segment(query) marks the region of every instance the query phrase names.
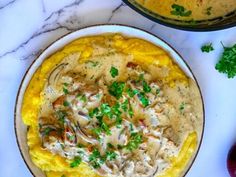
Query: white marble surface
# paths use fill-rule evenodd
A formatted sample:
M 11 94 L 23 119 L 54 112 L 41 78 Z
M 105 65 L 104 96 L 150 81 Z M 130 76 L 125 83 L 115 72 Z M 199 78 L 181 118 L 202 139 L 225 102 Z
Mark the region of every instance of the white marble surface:
M 1 25 L 0 32 L 0 121 L 0 177 L 27 177 L 31 175 L 21 157 L 16 143 L 13 124 L 15 99 L 20 82 L 26 70 L 38 54 L 48 45 L 61 36 L 69 32 L 76 30 L 81 27 L 101 23 L 118 23 L 136 26 L 149 31 L 164 39 L 180 52 L 192 69 L 198 80 L 204 97 L 206 114 L 206 121 L 205 132 L 202 147 L 193 166 L 186 177 L 227 177 L 228 175 L 226 168 L 226 158 L 228 150 L 234 141 L 236 136 L 236 111 L 235 107 L 236 89 L 236 79 L 229 79 L 224 75 L 217 72 L 214 68 L 215 64 L 219 58 L 219 54 L 223 51 L 220 42 L 221 40 L 226 45 L 231 45 L 236 42 L 236 28 L 215 32 L 207 32 L 203 33 L 181 31 L 162 26 L 148 20 L 135 12 L 125 5 L 119 0 L 62 0 L 58 1 L 52 0 L 0 0 L 0 21 Z M 207 42 L 212 42 L 216 50 L 209 54 L 201 53 L 200 46 Z

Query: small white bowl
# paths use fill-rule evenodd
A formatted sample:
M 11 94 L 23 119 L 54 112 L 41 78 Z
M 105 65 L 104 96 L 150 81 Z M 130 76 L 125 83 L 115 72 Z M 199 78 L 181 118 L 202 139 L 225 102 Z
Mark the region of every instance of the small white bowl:
M 23 79 L 18 92 L 16 100 L 15 111 L 15 132 L 18 146 L 23 159 L 25 162 L 28 168 L 34 176 L 41 177 L 45 177 L 45 175 L 39 168 L 35 166 L 30 157 L 27 142 L 27 126 L 23 123 L 21 115 L 21 108 L 25 91 L 32 77 L 36 71 L 47 57 L 54 53 L 60 49 L 74 40 L 81 37 L 99 35 L 106 33 L 120 33 L 126 36 L 134 37 L 146 40 L 160 47 L 166 51 L 185 73 L 188 76 L 197 82 L 190 68 L 178 53 L 167 43 L 156 36 L 146 31 L 133 27 L 121 25 L 94 25 L 96 26 L 91 26 L 80 29 L 79 30 L 62 37 L 56 41 L 44 50 L 41 54 L 32 64 L 27 71 Z M 195 153 L 183 172 L 183 176 L 185 176 L 192 165 L 195 159 L 200 147 L 203 135 L 205 118 L 204 115 L 204 105 L 202 99 L 203 115 L 203 121 L 201 137 L 199 138 L 199 142 L 196 153 Z M 199 86 L 198 86 L 200 94 L 201 92 Z

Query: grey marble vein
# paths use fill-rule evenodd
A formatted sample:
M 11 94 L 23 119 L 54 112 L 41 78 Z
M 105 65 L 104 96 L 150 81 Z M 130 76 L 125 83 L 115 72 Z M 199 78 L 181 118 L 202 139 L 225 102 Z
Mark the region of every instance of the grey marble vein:
M 111 15 L 108 20 L 108 23 L 111 22 L 112 19 L 119 10 L 124 6 L 126 6 L 126 4 L 122 2 L 113 10 L 112 11 Z
M 44 21 L 45 23 L 41 28 L 39 31 L 37 31 L 30 37 L 28 39 L 12 50 L 4 53 L 0 55 L 0 59 L 5 56 L 13 53 L 26 46 L 29 42 L 43 34 L 56 31 L 57 30 L 62 29 L 66 30 L 66 33 L 62 34 L 63 35 L 69 32 L 73 31 L 77 29 L 79 24 L 78 19 L 79 18 L 71 16 L 69 20 L 64 21 L 63 23 L 58 21 L 58 20 L 63 13 L 67 11 L 66 10 L 75 6 L 79 6 L 84 0 L 76 0 L 70 4 L 67 5 L 56 11 L 51 13 Z M 23 57 L 22 58 L 23 60 L 27 59 L 32 58 L 33 54 L 30 54 Z M 37 51 L 36 51 L 32 53 L 37 53 L 39 52 Z M 75 21 L 77 21 L 77 25 L 76 26 Z M 39 49 L 39 51 L 41 50 L 43 49 Z
M 0 10 L 1 10 L 14 3 L 16 0 L 13 0 L 5 4 L 0 6 Z

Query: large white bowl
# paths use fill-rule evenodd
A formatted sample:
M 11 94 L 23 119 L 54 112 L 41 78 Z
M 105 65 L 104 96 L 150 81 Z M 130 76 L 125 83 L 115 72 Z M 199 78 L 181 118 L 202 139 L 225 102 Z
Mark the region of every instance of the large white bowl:
M 16 137 L 20 152 L 28 168 L 34 176 L 41 177 L 45 177 L 45 175 L 39 168 L 35 166 L 31 160 L 28 149 L 27 140 L 27 126 L 23 123 L 21 115 L 21 108 L 24 94 L 27 87 L 32 77 L 36 71 L 42 63 L 46 58 L 77 38 L 88 36 L 100 35 L 104 33 L 120 33 L 126 36 L 134 37 L 143 39 L 148 41 L 162 48 L 169 53 L 169 54 L 173 59 L 186 74 L 188 76 L 197 82 L 193 74 L 190 69 L 186 63 L 178 53 L 168 44 L 156 36 L 146 31 L 133 27 L 126 26 L 120 25 L 97 25 L 93 26 L 89 26 L 74 32 L 62 37 L 56 41 L 43 51 L 39 57 L 35 60 L 27 71 L 24 77 L 20 86 L 16 100 L 15 113 L 15 129 Z M 203 114 L 203 120 L 202 131 L 200 136 L 198 145 L 196 153 L 192 157 L 182 174 L 184 177 L 188 171 L 193 163 L 194 159 L 195 159 L 200 147 L 202 139 L 204 127 L 204 106 L 202 100 Z

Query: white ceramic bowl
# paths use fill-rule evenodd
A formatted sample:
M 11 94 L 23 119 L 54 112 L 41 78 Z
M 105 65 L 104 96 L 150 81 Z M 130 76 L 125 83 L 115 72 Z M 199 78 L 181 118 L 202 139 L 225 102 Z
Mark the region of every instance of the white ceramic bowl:
M 17 141 L 22 157 L 26 164 L 29 169 L 34 176 L 40 177 L 44 177 L 45 175 L 39 168 L 35 166 L 31 160 L 28 149 L 27 140 L 26 133 L 27 135 L 27 126 L 23 123 L 21 115 L 21 109 L 24 93 L 32 77 L 36 71 L 42 63 L 46 58 L 77 38 L 88 36 L 100 35 L 104 33 L 120 33 L 126 36 L 134 37 L 143 39 L 148 41 L 162 48 L 169 53 L 169 54 L 173 59 L 186 74 L 188 76 L 197 82 L 193 74 L 190 69 L 186 63 L 178 53 L 169 45 L 165 42 L 159 38 L 150 33 L 140 29 L 132 27 L 120 25 L 98 25 L 94 26 L 86 27 L 62 37 L 56 41 L 43 51 L 39 57 L 34 61 L 26 73 L 23 79 L 19 89 L 16 101 L 15 112 L 15 130 Z M 182 176 L 185 176 L 192 164 L 198 152 L 200 147 L 203 134 L 204 126 L 204 120 L 203 120 L 202 131 L 201 137 L 199 138 L 199 142 L 196 153 L 193 156 L 186 168 L 183 172 Z M 202 100 L 203 114 L 203 119 L 204 119 L 204 106 Z

